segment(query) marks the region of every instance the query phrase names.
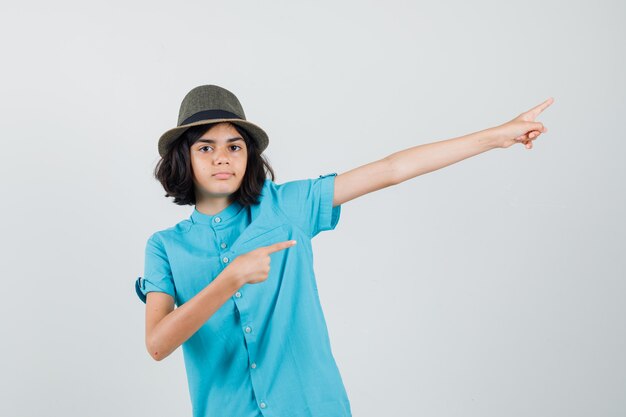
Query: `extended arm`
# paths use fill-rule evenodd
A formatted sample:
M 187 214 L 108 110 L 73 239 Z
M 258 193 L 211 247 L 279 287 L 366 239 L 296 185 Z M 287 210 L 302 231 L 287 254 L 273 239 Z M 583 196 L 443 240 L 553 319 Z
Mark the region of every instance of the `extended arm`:
M 339 205 L 366 194 L 389 186 L 398 184 L 420 175 L 439 169 L 494 148 L 506 148 L 515 143 L 524 143 L 528 149 L 532 148 L 532 141 L 547 130 L 543 124 L 534 121 L 535 117 L 553 102 L 553 97 L 532 109 L 519 115 L 514 119 L 502 125 L 455 138 L 416 146 L 394 153 L 382 159 L 356 168 L 336 176 L 333 206 Z
M 392 154 L 382 159 L 356 168 L 336 176 L 333 206 L 339 205 L 368 193 L 390 186 L 395 185 L 415 177 L 447 166 L 467 158 L 494 148 L 493 133 L 490 129 L 455 138 L 412 147 Z

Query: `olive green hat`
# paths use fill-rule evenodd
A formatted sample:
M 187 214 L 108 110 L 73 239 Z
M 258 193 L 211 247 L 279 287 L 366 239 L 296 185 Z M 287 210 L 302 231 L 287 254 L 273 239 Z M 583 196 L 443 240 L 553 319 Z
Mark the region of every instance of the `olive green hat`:
M 260 152 L 267 148 L 269 140 L 265 131 L 258 126 L 246 120 L 245 114 L 239 101 L 233 93 L 221 87 L 214 85 L 203 85 L 194 88 L 185 95 L 180 107 L 177 126 L 165 132 L 158 141 L 158 152 L 164 158 L 170 145 L 183 134 L 185 130 L 193 126 L 223 122 L 229 122 L 243 128 L 256 142 Z

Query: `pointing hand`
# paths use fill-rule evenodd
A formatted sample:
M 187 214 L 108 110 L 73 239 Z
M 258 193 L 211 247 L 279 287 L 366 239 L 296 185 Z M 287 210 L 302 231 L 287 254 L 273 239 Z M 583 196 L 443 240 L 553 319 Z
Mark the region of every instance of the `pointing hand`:
M 265 281 L 269 275 L 270 269 L 270 254 L 286 249 L 293 246 L 297 243 L 294 239 L 275 243 L 271 245 L 260 247 L 237 257 L 227 268 L 233 273 L 238 280 L 244 284 L 248 283 L 253 284 Z
M 536 139 L 540 134 L 547 132 L 548 129 L 540 122 L 535 121 L 536 117 L 554 102 L 554 98 L 551 97 L 542 103 L 531 109 L 522 113 L 518 116 L 505 124 L 492 128 L 498 137 L 496 147 L 507 148 L 516 143 L 523 143 L 527 149 L 532 149 L 532 141 Z

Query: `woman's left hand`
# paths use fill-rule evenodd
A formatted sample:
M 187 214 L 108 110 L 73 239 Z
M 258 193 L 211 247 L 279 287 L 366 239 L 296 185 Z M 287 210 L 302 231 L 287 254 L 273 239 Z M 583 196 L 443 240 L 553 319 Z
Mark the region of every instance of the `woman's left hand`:
M 496 147 L 507 148 L 516 143 L 523 143 L 527 149 L 532 149 L 532 141 L 536 139 L 541 134 L 547 132 L 547 128 L 540 122 L 535 121 L 537 116 L 555 101 L 552 97 L 537 106 L 521 114 L 507 123 L 493 128 L 497 138 Z

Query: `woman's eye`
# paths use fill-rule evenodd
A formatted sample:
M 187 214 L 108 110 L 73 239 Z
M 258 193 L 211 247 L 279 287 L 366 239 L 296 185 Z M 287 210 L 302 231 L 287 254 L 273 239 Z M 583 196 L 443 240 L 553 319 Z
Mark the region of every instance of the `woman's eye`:
M 209 149 L 211 149 L 211 147 L 207 145 L 208 146 L 204 146 L 200 148 L 199 147 L 199 151 L 204 152 Z M 229 148 L 237 148 L 236 151 L 243 149 L 241 146 L 237 145 L 233 145 Z

